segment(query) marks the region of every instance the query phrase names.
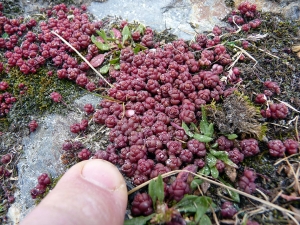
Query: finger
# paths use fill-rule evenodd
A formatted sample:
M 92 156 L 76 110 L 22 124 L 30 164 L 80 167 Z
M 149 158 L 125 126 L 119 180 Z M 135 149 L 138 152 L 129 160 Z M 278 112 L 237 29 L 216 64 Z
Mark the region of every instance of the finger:
M 84 224 L 89 225 L 98 224 L 113 224 L 111 225 L 123 224 L 127 201 L 127 191 L 125 182 L 122 176 L 116 167 L 112 164 L 103 160 L 95 159 L 81 162 L 72 167 L 60 180 L 55 187 L 43 200 L 24 220 L 21 225 L 49 224 L 80 225 Z

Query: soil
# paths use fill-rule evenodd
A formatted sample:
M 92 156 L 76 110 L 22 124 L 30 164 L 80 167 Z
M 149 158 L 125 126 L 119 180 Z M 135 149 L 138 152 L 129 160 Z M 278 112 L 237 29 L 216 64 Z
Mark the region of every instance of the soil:
M 275 204 L 298 214 L 300 207 L 299 194 L 300 196 L 299 182 L 300 158 L 299 154 L 287 157 L 279 163 L 277 158 L 270 157 L 268 153 L 267 141 L 276 139 L 285 140 L 290 138 L 299 141 L 300 136 L 298 132 L 300 127 L 299 119 L 300 103 L 300 52 L 292 52 L 292 47 L 300 44 L 300 37 L 299 33 L 300 21 L 288 21 L 279 14 L 269 13 L 261 13 L 263 25 L 258 32 L 249 34 L 242 32 L 235 34 L 231 33 L 226 39 L 232 55 L 239 50 L 236 46 L 240 46 L 241 40 L 251 40 L 253 44 L 244 54 L 245 60 L 238 60 L 235 66 L 240 69 L 243 82 L 234 84 L 240 95 L 229 98 L 211 109 L 208 117 L 209 121 L 215 125 L 221 133 L 244 135 L 244 137 L 253 137 L 260 140 L 259 145 L 261 151 L 258 156 L 246 158 L 236 172 L 241 175 L 245 168 L 252 168 L 259 174 L 255 184 L 262 194 L 254 194 L 262 199 L 266 195 Z M 6 215 L 10 204 L 6 196 L 12 196 L 16 188 L 16 181 L 18 176 L 17 165 L 18 161 L 22 155 L 22 139 L 29 134 L 27 125 L 31 118 L 54 112 L 58 113 L 67 114 L 69 109 L 58 105 L 46 107 L 42 110 L 35 111 L 25 97 L 24 103 L 17 103 L 9 116 L 0 119 L 1 137 L 0 154 L 13 153 L 14 157 L 9 166 L 12 172 L 11 179 L 6 179 L 2 177 L 0 194 L 0 216 L 4 224 L 7 219 Z M 281 93 L 274 95 L 269 99 L 275 103 L 283 102 L 289 106 L 289 115 L 284 119 L 278 120 L 266 119 L 260 116 L 260 110 L 267 108 L 254 103 L 256 95 L 266 90 L 262 84 L 266 81 L 274 81 L 280 85 Z M 262 207 L 258 207 L 259 203 L 241 195 L 241 203 L 237 206 L 245 211 L 244 216 L 248 215 L 260 224 L 293 224 L 287 216 L 276 210 L 267 210 Z M 66 101 L 71 104 L 78 97 L 82 96 L 87 93 L 69 83 L 63 85 L 58 82 L 56 85 L 65 90 L 65 97 L 68 92 L 77 94 L 67 97 Z M 220 190 L 217 186 L 212 185 L 205 194 L 212 197 L 213 201 L 219 208 L 222 202 L 220 196 L 224 190 Z M 12 17 L 20 13 L 18 4 L 12 3 L 9 9 L 5 9 L 4 13 L 9 13 Z M 67 168 L 77 162 L 72 156 L 66 154 L 61 157 Z M 155 37 L 163 40 L 175 39 L 168 32 L 163 32 Z M 227 224 L 233 224 L 234 220 L 222 221 Z M 93 127 L 90 132 L 96 132 L 99 127 Z M 27 7 L 25 13 L 31 12 L 32 8 Z M 246 210 L 255 207 L 256 211 Z M 81 0 L 74 4 L 82 4 Z M 37 82 L 36 78 L 31 82 Z M 48 82 L 55 82 L 53 79 Z M 129 190 L 134 186 L 130 185 Z M 25 0 L 20 3 L 25 4 Z M 42 1 L 42 5 L 46 2 Z

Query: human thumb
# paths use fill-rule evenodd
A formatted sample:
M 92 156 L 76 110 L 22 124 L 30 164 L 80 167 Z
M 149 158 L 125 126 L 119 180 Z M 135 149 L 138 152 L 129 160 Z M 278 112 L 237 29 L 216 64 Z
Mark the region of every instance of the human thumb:
M 42 201 L 22 222 L 21 225 L 49 224 L 79 225 L 110 224 L 112 225 L 123 224 L 127 201 L 127 191 L 125 182 L 122 176 L 116 167 L 112 164 L 106 161 L 98 159 L 83 161 L 74 166 L 65 173 L 56 186 Z

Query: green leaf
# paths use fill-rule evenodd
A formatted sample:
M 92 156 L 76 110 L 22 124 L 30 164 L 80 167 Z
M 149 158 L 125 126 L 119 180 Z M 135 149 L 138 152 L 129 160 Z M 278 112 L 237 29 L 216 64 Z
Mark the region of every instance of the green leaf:
M 197 127 L 194 123 L 190 123 L 191 127 L 196 131 L 199 133 L 200 133 L 199 129 Z
M 140 52 L 140 48 L 141 47 L 137 46 L 133 49 L 134 54 L 138 54 L 136 53 Z
M 187 135 L 190 137 L 193 137 L 194 135 L 190 130 L 186 123 L 183 121 L 182 122 L 182 127 Z
M 203 215 L 203 217 L 201 217 L 199 224 L 204 225 L 211 225 L 212 224 L 210 219 L 207 215 Z
M 210 173 L 210 168 L 206 165 L 198 172 L 201 176 L 202 174 L 205 175 L 209 175 Z
M 100 72 L 101 74 L 105 74 L 109 71 L 110 65 L 108 65 L 110 64 L 106 65 L 100 68 Z
M 202 119 L 204 122 L 208 124 L 207 118 L 206 111 L 205 107 L 202 105 L 201 107 Z
M 201 107 L 202 113 L 202 120 L 200 122 L 200 127 L 201 133 L 205 135 L 205 136 L 212 137 L 214 132 L 213 124 L 211 123 L 209 124 L 207 120 L 206 111 L 204 107 L 203 106 Z
M 209 197 L 205 196 L 201 196 L 196 199 L 194 203 L 196 205 L 196 209 L 195 220 L 197 223 L 198 225 L 199 220 L 204 216 L 206 212 L 210 211 L 210 209 L 209 209 L 212 204 L 212 199 Z
M 135 44 L 135 47 L 133 51 L 134 51 L 134 54 L 136 54 L 141 51 L 144 50 L 148 49 L 146 47 L 139 44 Z
M 222 156 L 224 155 L 220 156 L 219 155 L 218 159 L 222 160 L 224 163 L 235 168 L 238 168 L 238 166 L 229 159 L 228 155 L 226 155 Z
M 128 26 L 127 25 L 123 28 L 122 33 L 122 38 L 123 36 L 122 41 L 123 45 L 124 43 L 124 42 L 130 38 L 131 38 L 131 33 Z
M 196 212 L 196 208 L 194 204 L 195 200 L 199 197 L 195 195 L 186 195 L 174 206 L 181 212 Z
M 211 148 L 217 148 L 218 147 L 218 143 L 215 143 L 211 145 Z
M 160 174 L 156 180 L 156 186 L 157 198 L 160 203 L 162 203 L 164 200 L 164 185 L 163 180 Z
M 143 225 L 147 223 L 155 214 L 151 214 L 151 215 L 145 217 L 143 216 L 133 218 L 129 220 L 125 220 L 124 223 L 124 225 Z
M 113 31 L 109 31 L 110 35 L 112 38 L 108 38 L 109 41 L 115 41 L 116 40 L 115 35 Z
M 116 64 L 114 67 L 115 70 L 119 70 L 120 68 L 120 64 Z
M 156 206 L 157 193 L 156 191 L 156 182 L 155 180 L 151 180 L 151 181 L 148 186 L 148 192 L 152 200 L 153 204 L 153 207 L 155 210 Z
M 9 38 L 9 35 L 7 33 L 3 33 L 2 36 L 3 39 L 5 39 Z
M 201 142 L 207 143 L 213 140 L 212 138 L 207 136 L 195 133 L 193 136 L 193 138 Z
M 202 120 L 200 122 L 200 127 L 201 133 L 205 135 L 205 136 L 212 137 L 214 132 L 213 124 L 212 123 L 208 124 L 208 123 Z
M 148 48 L 140 44 L 136 43 L 136 46 L 140 47 L 141 50 L 146 50 Z
M 212 177 L 217 178 L 219 177 L 219 172 L 216 167 L 217 166 L 212 166 L 214 167 L 210 168 Z
M 105 42 L 106 44 L 108 40 L 107 41 L 107 37 L 105 31 L 101 29 L 102 30 L 97 30 L 96 32 L 101 38 L 102 36 L 102 38 Z
M 219 157 L 224 158 L 224 157 L 228 157 L 228 153 L 225 151 L 217 151 L 213 149 L 210 149 L 209 152 L 217 158 L 220 159 Z
M 142 24 L 140 24 L 137 28 L 136 30 L 141 34 L 143 35 L 145 30 L 145 26 Z
M 216 157 L 209 153 L 208 153 L 206 157 L 206 161 L 208 166 L 210 167 L 208 168 L 211 168 L 216 165 L 217 159 Z
M 235 134 L 228 134 L 230 135 L 226 135 L 229 140 L 232 140 L 237 138 L 238 136 Z
M 232 200 L 238 203 L 240 202 L 240 198 L 238 193 L 234 191 L 227 189 L 226 189 L 228 193 L 228 194 L 231 198 Z M 219 178 L 220 181 L 227 186 L 232 187 L 233 187 L 232 185 L 224 181 L 223 179 Z
M 200 222 L 199 221 L 207 211 L 212 202 L 211 198 L 204 196 L 202 196 L 197 199 L 196 200 L 194 204 L 196 205 L 197 209 L 196 208 L 195 220 L 196 222 Z
M 153 203 L 153 207 L 156 208 L 156 205 L 157 199 L 161 204 L 164 200 L 164 185 L 163 180 L 160 174 L 157 179 L 153 180 L 150 182 L 148 187 L 148 191 Z
M 185 195 L 183 199 L 174 206 L 181 212 L 188 212 L 192 213 L 197 211 L 198 208 L 205 208 L 205 213 L 209 207 L 212 203 L 212 201 L 210 197 L 203 196 L 189 195 Z
M 111 47 L 107 44 L 104 44 L 96 40 L 95 36 L 93 34 L 91 37 L 91 40 L 100 50 L 105 51 L 109 50 L 110 48 Z
M 114 65 L 120 62 L 120 58 L 114 58 L 108 62 L 112 65 Z
M 202 179 L 196 178 L 191 182 L 190 187 L 193 189 L 195 189 L 204 182 Z
M 206 212 L 207 210 L 207 208 L 203 207 L 198 207 L 196 210 L 195 217 L 195 221 L 197 222 L 201 221 L 200 220 Z

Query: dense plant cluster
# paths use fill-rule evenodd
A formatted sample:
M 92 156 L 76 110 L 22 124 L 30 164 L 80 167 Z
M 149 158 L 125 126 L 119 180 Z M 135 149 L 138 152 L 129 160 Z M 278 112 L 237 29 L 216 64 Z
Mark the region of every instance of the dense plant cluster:
M 74 51 L 53 34 L 50 31 L 55 31 L 65 39 L 75 48 L 80 51 L 87 50 L 86 59 L 91 60 L 98 52 L 98 48 L 91 44 L 91 35 L 101 26 L 101 22 L 92 23 L 84 12 L 86 7 L 79 8 L 73 7 L 68 8 L 65 4 L 59 4 L 42 12 L 44 17 L 42 20 L 30 19 L 25 19 L 21 17 L 10 19 L 1 13 L 0 19 L 0 50 L 5 52 L 4 56 L 7 62 L 0 62 L 0 72 L 4 74 L 12 73 L 12 69 L 17 68 L 24 74 L 28 76 L 35 73 L 46 64 L 58 68 L 57 77 L 60 79 L 66 79 L 74 81 L 81 87 L 85 87 L 90 91 L 95 90 L 98 85 L 97 79 L 91 80 L 86 73 L 89 67 L 86 63 L 78 60 L 73 53 Z M 22 82 L 11 84 L 4 77 L 4 81 L 0 79 L 0 117 L 6 116 L 13 104 L 18 99 L 12 95 L 12 88 L 18 87 L 20 95 L 26 95 L 27 88 Z M 44 75 L 53 76 L 53 71 L 51 70 Z
M 14 194 L 12 188 L 3 180 L 8 179 L 12 176 L 13 171 L 13 167 L 12 163 L 11 163 L 14 157 L 15 156 L 11 153 L 8 153 L 1 156 L 0 165 L 0 174 L 1 186 L 3 193 L 4 199 L 8 201 L 7 202 L 8 204 L 12 204 L 15 200 Z
M 35 188 L 34 187 L 31 191 L 31 195 L 33 199 L 37 199 L 35 198 L 40 197 L 46 192 L 47 187 L 51 185 L 51 179 L 48 174 L 44 173 L 38 177 L 38 183 Z
M 99 150 L 94 153 L 82 146 L 76 149 L 72 148 L 72 141 L 66 141 L 62 149 L 73 154 L 77 150 L 77 157 L 81 160 L 92 158 L 104 159 L 120 166 L 122 173 L 127 177 L 131 178 L 133 184 L 138 185 L 167 172 L 179 169 L 183 169 L 190 165 L 194 165 L 203 171 L 209 167 L 213 175 L 215 167 L 218 173 L 224 172 L 226 166 L 238 165 L 247 157 L 256 156 L 260 151 L 258 140 L 251 138 L 243 138 L 239 140 L 221 135 L 211 134 L 209 141 L 191 135 L 184 129 L 183 124 L 192 127 L 199 121 L 203 120 L 203 113 L 202 108 L 212 103 L 218 102 L 230 95 L 236 90 L 233 85 L 243 80 L 239 68 L 229 66 L 233 63 L 231 53 L 221 41 L 224 30 L 216 26 L 213 30 L 213 36 L 198 34 L 193 42 L 188 44 L 182 40 L 177 40 L 162 46 L 155 42 L 154 33 L 148 26 L 144 32 L 132 32 L 131 40 L 148 48 L 143 51 L 138 51 L 130 46 L 122 48 L 120 52 L 120 69 L 110 66 L 109 75 L 114 84 L 107 92 L 110 98 L 100 102 L 101 109 L 96 109 L 90 104 L 85 105 L 84 109 L 87 114 L 93 114 L 93 121 L 97 124 L 103 124 L 110 128 L 109 139 L 110 143 L 106 150 Z M 263 94 L 258 94 L 255 103 L 267 105 L 271 111 L 270 116 L 265 116 L 262 109 L 262 115 L 268 118 L 277 119 L 284 119 L 288 114 L 288 107 L 284 104 L 270 104 L 269 98 L 274 94 L 279 95 L 281 91 L 279 86 L 276 82 L 266 81 L 264 84 L 265 90 Z M 242 25 L 242 31 L 248 31 L 254 29 L 260 25 L 260 20 L 254 17 L 259 16 L 254 6 L 248 3 L 240 6 L 239 11 L 233 12 L 232 23 Z M 186 194 L 191 194 L 192 190 L 188 181 L 179 178 L 172 182 L 164 178 L 165 195 L 168 199 L 180 202 Z M 131 213 L 135 216 L 142 215 L 147 216 L 154 212 L 150 196 L 145 193 L 138 193 L 132 203 Z M 257 175 L 253 170 L 245 169 L 242 175 L 238 177 L 237 187 L 247 193 L 253 193 L 256 188 L 255 180 Z M 73 124 L 70 128 L 71 132 L 79 134 L 85 133 L 88 125 L 87 119 L 83 119 L 80 123 Z M 236 213 L 236 209 L 228 203 L 223 203 L 221 213 L 224 218 L 231 218 Z M 292 154 L 298 152 L 298 142 L 291 139 L 285 142 L 290 149 L 288 153 Z M 225 154 L 231 162 L 218 158 L 218 154 Z M 283 153 L 273 154 L 270 147 L 271 156 L 283 157 Z M 246 50 L 249 46 L 249 42 L 243 42 L 242 47 Z M 122 22 L 118 29 L 124 29 L 128 23 Z M 118 36 L 121 32 L 114 31 Z M 211 159 L 215 160 L 211 166 Z M 274 146 L 270 140 L 270 146 Z
M 106 149 L 94 151 L 84 146 L 83 142 L 76 140 L 66 140 L 62 147 L 63 153 L 62 160 L 69 164 L 67 158 L 75 158 L 75 161 L 92 159 L 105 159 L 119 166 L 122 173 L 131 180 L 134 185 L 139 185 L 153 178 L 174 170 L 185 169 L 218 178 L 219 173 L 224 173 L 228 167 L 237 169 L 246 158 L 255 156 L 262 151 L 257 140 L 247 134 L 225 134 L 213 129 L 213 125 L 206 116 L 206 109 L 215 106 L 231 95 L 238 95 L 236 86 L 243 82 L 243 74 L 240 68 L 236 67 L 231 44 L 224 42 L 225 32 L 248 32 L 259 27 L 261 22 L 255 5 L 245 1 L 229 16 L 228 21 L 232 26 L 228 28 L 213 27 L 212 34 L 197 34 L 194 40 L 188 43 L 180 39 L 163 45 L 155 40 L 155 32 L 150 27 L 132 26 L 124 20 L 112 29 L 109 36 L 101 29 L 102 22 L 90 22 L 84 5 L 81 9 L 60 4 L 43 11 L 46 20 L 37 21 L 33 19 L 27 21 L 23 18 L 13 19 L 0 15 L 0 48 L 5 51 L 6 64 L 0 63 L 0 73 L 8 73 L 12 68 L 16 68 L 29 77 L 48 62 L 59 70 L 50 70 L 44 75 L 51 77 L 56 73 L 58 79 L 70 80 L 89 91 L 94 91 L 107 84 L 101 79 L 88 77 L 89 65 L 77 58 L 73 50 L 50 31 L 54 31 L 71 44 L 75 49 L 85 53 L 85 57 L 93 66 L 98 67 L 106 60 L 106 65 L 99 70 L 103 74 L 108 73 L 108 80 L 114 83 L 107 91 L 107 97 L 99 103 L 100 108 L 88 103 L 84 106 L 85 118 L 70 126 L 70 132 L 77 136 L 87 134 L 91 123 L 104 125 L 109 128 L 109 144 Z M 208 200 L 197 196 L 188 195 L 194 193 L 193 182 L 199 184 L 203 181 L 192 181 L 181 174 L 175 179 L 164 178 L 162 183 L 164 196 L 159 198 L 160 202 L 165 201 L 170 205 L 163 207 L 171 216 L 160 220 L 169 224 L 181 224 L 184 220 L 177 210 L 190 197 L 209 208 Z M 287 105 L 283 103 L 275 103 L 271 101 L 272 96 L 281 94 L 280 86 L 274 81 L 265 81 L 263 85 L 264 91 L 256 95 L 255 102 L 261 109 L 261 115 L 267 120 L 276 120 L 285 119 L 289 113 Z M 131 212 L 133 216 L 148 216 L 158 211 L 153 194 L 137 193 L 131 203 Z M 267 144 L 271 157 L 282 157 L 286 154 L 294 154 L 299 152 L 299 143 L 291 138 L 284 141 L 271 139 Z M 0 80 L 0 117 L 6 116 L 16 99 L 9 91 L 10 85 L 6 80 Z M 245 168 L 242 175 L 238 176 L 236 187 L 251 195 L 256 189 L 255 181 L 257 177 L 255 170 Z M 43 195 L 51 183 L 50 175 L 42 174 L 38 179 L 38 185 L 30 192 L 33 199 Z M 221 206 L 220 215 L 225 219 L 232 219 L 238 209 L 230 202 L 226 201 Z M 8 178 L 11 174 L 5 165 L 10 162 L 12 155 L 4 155 L 1 160 L 0 175 Z M 55 90 L 48 96 L 53 102 L 65 104 L 61 94 Z M 27 87 L 22 83 L 17 84 L 20 95 L 26 94 Z M 39 126 L 33 119 L 28 125 L 31 133 Z M 252 43 L 244 40 L 240 45 L 240 49 L 247 50 Z M 245 54 L 240 54 L 238 61 L 245 61 Z M 178 203 L 177 208 L 170 208 L 174 202 Z M 249 220 L 247 224 L 257 224 Z M 160 221 L 158 217 L 152 221 Z

